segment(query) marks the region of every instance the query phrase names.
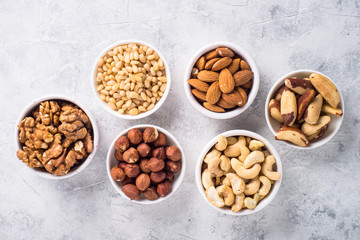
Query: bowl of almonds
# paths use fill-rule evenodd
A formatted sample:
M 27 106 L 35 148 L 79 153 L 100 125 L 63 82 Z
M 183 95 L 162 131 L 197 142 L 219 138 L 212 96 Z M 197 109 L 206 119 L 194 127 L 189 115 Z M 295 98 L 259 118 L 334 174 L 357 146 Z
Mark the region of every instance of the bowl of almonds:
M 317 71 L 306 69 L 302 69 L 287 74 L 281 77 L 274 85 L 269 92 L 265 106 L 265 115 L 268 126 L 275 136 L 275 139 L 283 141 L 288 145 L 300 149 L 310 149 L 318 147 L 328 142 L 336 134 L 340 127 L 343 119 L 344 103 L 342 96 L 338 88 L 332 80 L 324 74 Z
M 249 107 L 256 97 L 260 83 L 258 70 L 253 60 L 247 52 L 240 47 L 232 43 L 226 42 L 217 42 L 208 45 L 200 49 L 191 59 L 185 73 L 184 84 L 186 94 L 190 102 L 196 110 L 209 117 L 217 119 L 226 119 L 234 117 L 244 112 Z
M 161 53 L 155 48 L 149 44 L 138 40 L 127 40 L 114 43 L 109 46 L 100 54 L 95 63 L 92 74 L 91 83 L 95 94 L 101 105 L 110 113 L 117 117 L 125 119 L 138 119 L 146 117 L 150 115 L 160 108 L 169 93 L 171 80 L 170 71 L 166 61 Z

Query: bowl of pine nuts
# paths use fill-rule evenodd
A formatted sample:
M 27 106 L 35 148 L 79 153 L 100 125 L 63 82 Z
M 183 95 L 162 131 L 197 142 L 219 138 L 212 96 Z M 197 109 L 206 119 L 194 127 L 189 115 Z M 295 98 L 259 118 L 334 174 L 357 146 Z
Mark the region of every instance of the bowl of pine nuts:
M 155 48 L 149 44 L 138 40 L 124 40 L 110 45 L 103 50 L 95 62 L 92 74 L 91 83 L 93 87 L 93 91 L 102 106 L 110 113 L 117 117 L 125 119 L 138 119 L 146 117 L 158 110 L 164 102 L 170 90 L 171 79 L 170 70 L 166 61 L 161 53 Z

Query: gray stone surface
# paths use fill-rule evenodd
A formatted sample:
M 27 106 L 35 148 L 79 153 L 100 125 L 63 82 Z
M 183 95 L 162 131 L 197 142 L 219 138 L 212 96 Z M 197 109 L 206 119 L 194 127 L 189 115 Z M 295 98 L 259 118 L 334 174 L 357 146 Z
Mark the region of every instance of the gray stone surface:
M 360 3 L 356 0 L 300 0 L 296 1 L 276 0 L 226 0 L 204 1 L 199 0 L 169 1 L 109 1 L 78 0 L 74 1 L 0 1 L 0 99 L 0 144 L 1 148 L 0 175 L 0 239 L 241 239 L 360 239 L 360 177 L 359 170 L 360 84 Z M 219 214 L 204 202 L 194 184 L 194 166 L 200 150 L 215 135 L 230 129 L 247 129 L 259 133 L 270 140 L 281 154 L 283 165 L 283 183 L 275 200 L 262 211 L 251 216 L 237 217 Z M 60 93 L 71 96 L 88 107 L 96 117 L 100 130 L 100 146 L 95 158 L 84 171 L 69 179 L 56 181 L 39 178 L 15 157 L 16 149 L 14 137 L 15 120 L 24 107 L 35 98 L 52 93 Z M 101 50 L 112 42 L 131 38 L 144 40 L 158 47 L 170 64 L 173 82 L 169 97 L 158 112 L 147 118 L 137 121 L 120 120 L 105 112 L 95 100 L 90 87 L 90 73 L 95 59 Z M 105 163 L 107 149 L 115 136 L 123 129 L 139 123 L 156 124 L 172 132 L 179 140 L 186 152 L 187 163 L 186 176 L 180 188 L 172 198 L 153 206 L 139 206 L 126 201 L 113 189 L 107 177 Z M 333 78 L 345 98 L 346 112 L 342 126 L 337 135 L 326 145 L 314 150 L 295 150 L 275 140 L 265 122 L 264 113 L 265 98 L 273 83 L 286 72 L 303 68 L 308 68 L 321 71 Z M 251 107 L 241 116 L 228 120 L 212 120 L 198 113 L 187 100 L 183 88 L 184 70 L 192 54 L 205 44 L 220 40 L 230 41 L 240 45 L 252 55 L 261 73 L 261 86 L 257 97 Z

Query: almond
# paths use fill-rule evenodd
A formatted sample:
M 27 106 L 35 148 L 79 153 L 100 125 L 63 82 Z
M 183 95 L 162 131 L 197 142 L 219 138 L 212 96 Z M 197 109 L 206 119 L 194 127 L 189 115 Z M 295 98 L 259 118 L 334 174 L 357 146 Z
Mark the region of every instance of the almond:
M 226 68 L 225 68 L 221 70 L 219 77 L 219 84 L 220 90 L 224 93 L 229 93 L 234 90 L 235 84 L 233 77 L 230 71 Z
M 232 60 L 230 57 L 224 57 L 220 59 L 212 66 L 212 70 L 214 71 L 218 71 L 224 68 L 225 68 L 231 64 Z
M 227 102 L 222 98 L 220 98 L 220 99 L 217 103 L 217 105 L 221 107 L 226 109 L 230 109 L 236 107 L 236 104 L 231 104 Z
M 247 100 L 247 94 L 243 88 L 239 87 L 236 88 L 236 89 L 239 93 L 242 99 L 242 103 L 239 105 L 237 106 L 241 107 L 246 104 Z
M 227 102 L 232 105 L 236 105 L 238 106 L 243 104 L 243 100 L 239 92 L 236 89 L 231 92 L 232 93 L 226 93 L 228 94 L 223 93 L 222 96 L 223 100 Z
M 210 70 L 215 63 L 216 62 L 221 58 L 214 58 L 206 62 L 205 67 L 206 70 Z
M 204 69 L 206 61 L 205 57 L 203 56 L 201 57 L 200 57 L 196 63 L 196 66 L 200 71 Z
M 205 58 L 206 60 L 210 60 L 216 57 L 218 57 L 216 50 L 212 50 L 214 51 L 211 51 L 205 54 Z
M 205 108 L 211 111 L 215 112 L 219 112 L 221 113 L 226 111 L 222 108 L 216 105 L 211 104 L 207 102 L 204 102 L 203 105 Z
M 206 101 L 206 93 L 201 91 L 197 89 L 192 89 L 192 92 L 195 97 L 199 99 L 198 100 L 202 101 L 202 102 Z
M 227 67 L 231 73 L 232 74 L 233 74 L 239 70 L 240 66 L 240 60 L 238 57 L 237 59 L 233 59 L 232 63 Z
M 219 73 L 211 71 L 205 70 L 201 71 L 200 71 L 197 76 L 198 78 L 199 79 L 206 82 L 214 82 L 218 80 L 219 80 Z
M 217 81 L 213 83 L 212 83 L 208 90 L 206 94 L 206 101 L 211 104 L 216 104 L 220 98 L 221 96 L 221 91 L 219 86 L 219 82 Z
M 251 70 L 250 67 L 246 61 L 242 60 L 241 59 L 240 66 L 241 70 Z
M 236 72 L 233 76 L 235 81 L 235 85 L 237 86 L 242 85 L 250 81 L 253 76 L 253 72 L 249 70 L 243 70 Z
M 246 83 L 239 86 L 242 86 L 240 87 L 247 89 L 248 90 L 252 87 L 253 83 L 253 81 L 251 80 Z
M 203 92 L 207 92 L 209 87 L 210 86 L 206 83 L 201 81 L 202 80 L 196 79 L 189 79 L 188 82 L 191 86 Z
M 220 48 L 217 48 L 216 51 L 219 56 L 224 57 L 231 57 L 231 59 L 234 55 L 234 52 L 228 48 L 224 47 Z

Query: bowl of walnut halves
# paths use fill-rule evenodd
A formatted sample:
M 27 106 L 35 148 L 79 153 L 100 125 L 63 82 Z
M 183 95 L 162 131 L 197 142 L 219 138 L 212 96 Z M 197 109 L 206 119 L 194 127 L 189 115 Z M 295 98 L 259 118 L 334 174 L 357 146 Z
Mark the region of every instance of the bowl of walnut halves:
M 66 178 L 75 175 L 86 167 L 94 157 L 98 143 L 98 131 L 96 123 L 90 112 L 78 103 L 68 97 L 60 96 L 50 96 L 40 98 L 28 105 L 19 117 L 15 133 L 18 146 L 17 157 L 37 174 L 43 177 L 53 179 Z

